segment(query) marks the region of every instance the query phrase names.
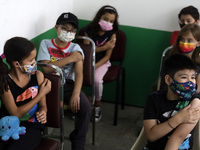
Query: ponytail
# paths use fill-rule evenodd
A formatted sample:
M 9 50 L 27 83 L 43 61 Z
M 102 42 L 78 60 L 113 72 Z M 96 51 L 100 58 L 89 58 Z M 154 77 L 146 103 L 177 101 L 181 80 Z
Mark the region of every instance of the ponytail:
M 8 75 L 9 71 L 9 67 L 6 61 L 5 55 L 3 53 L 0 58 L 0 95 L 4 93 L 4 91 L 8 91 L 9 87 L 9 84 L 8 84 L 10 81 L 10 79 Z

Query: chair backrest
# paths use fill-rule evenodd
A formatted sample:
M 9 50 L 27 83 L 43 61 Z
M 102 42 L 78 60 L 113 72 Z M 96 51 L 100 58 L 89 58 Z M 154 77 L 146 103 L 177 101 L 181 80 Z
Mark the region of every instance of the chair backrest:
M 145 147 L 147 143 L 147 139 L 144 132 L 144 127 L 143 127 L 139 135 L 131 148 L 131 150 L 141 150 Z
M 61 99 L 60 95 L 61 91 L 61 81 L 60 76 L 49 74 L 44 74 L 44 77 L 49 79 L 51 82 L 52 83 L 51 90 L 46 96 L 47 110 L 48 108 L 47 115 L 47 127 L 60 128 L 61 126 L 61 104 L 60 99 Z
M 112 52 L 112 54 L 110 60 L 111 61 L 118 61 L 122 62 L 124 59 L 126 47 L 126 35 L 122 30 L 118 30 L 118 32 L 116 34 L 116 43 L 114 48 Z
M 83 86 L 92 86 L 93 84 L 93 73 L 94 73 L 92 65 L 93 65 L 93 56 L 92 58 L 93 51 L 92 46 L 87 44 L 79 43 L 79 44 L 82 49 L 84 53 L 85 59 L 84 57 L 83 70 Z
M 172 46 L 170 46 L 165 49 L 164 50 L 161 57 L 160 66 L 159 74 L 158 79 L 157 87 L 157 91 L 161 90 L 166 88 L 166 83 L 165 85 L 164 77 L 163 64 L 167 57 L 169 57 L 169 53 L 172 48 Z

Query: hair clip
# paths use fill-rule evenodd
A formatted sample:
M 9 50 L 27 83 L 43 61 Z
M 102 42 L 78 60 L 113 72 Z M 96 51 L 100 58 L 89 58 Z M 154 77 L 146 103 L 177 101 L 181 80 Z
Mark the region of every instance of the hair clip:
M 115 11 L 115 9 L 111 7 L 106 7 L 103 9 L 109 9 Z
M 4 54 L 5 53 L 1 54 L 1 58 L 3 59 L 6 58 Z

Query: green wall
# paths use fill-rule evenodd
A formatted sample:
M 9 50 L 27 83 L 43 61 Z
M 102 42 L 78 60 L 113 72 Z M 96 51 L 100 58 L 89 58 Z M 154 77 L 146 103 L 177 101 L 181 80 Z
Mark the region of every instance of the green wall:
M 127 41 L 125 59 L 123 65 L 125 68 L 126 72 L 125 103 L 127 104 L 140 106 L 144 106 L 145 101 L 147 96 L 152 90 L 152 86 L 157 79 L 159 70 L 161 55 L 164 49 L 169 46 L 171 32 L 161 31 L 135 27 L 120 25 L 120 29 L 124 31 L 127 37 Z M 103 100 L 114 101 L 115 95 L 115 87 L 116 83 L 112 83 L 108 84 L 105 84 L 104 87 Z M 48 39 L 56 37 L 56 33 L 53 27 L 52 29 L 32 39 L 32 41 L 36 46 L 37 50 L 39 47 L 39 45 L 42 39 L 48 38 Z M 87 25 L 90 22 L 86 20 L 80 20 L 80 28 Z M 86 90 L 86 94 L 88 89 L 83 89 Z

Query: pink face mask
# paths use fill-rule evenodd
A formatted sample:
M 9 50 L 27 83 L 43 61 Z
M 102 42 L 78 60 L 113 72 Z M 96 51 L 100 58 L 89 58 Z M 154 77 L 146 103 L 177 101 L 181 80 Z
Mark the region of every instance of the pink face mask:
M 113 29 L 113 23 L 110 23 L 106 21 L 102 20 L 100 20 L 99 23 L 100 26 L 103 31 L 109 31 Z

